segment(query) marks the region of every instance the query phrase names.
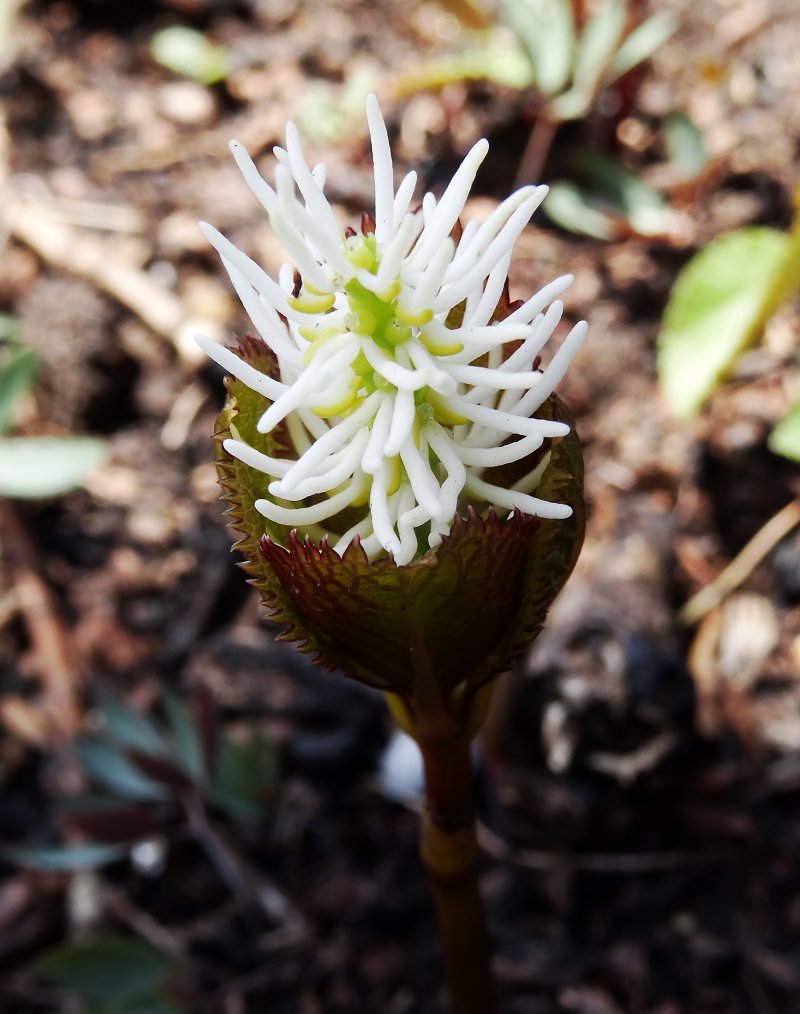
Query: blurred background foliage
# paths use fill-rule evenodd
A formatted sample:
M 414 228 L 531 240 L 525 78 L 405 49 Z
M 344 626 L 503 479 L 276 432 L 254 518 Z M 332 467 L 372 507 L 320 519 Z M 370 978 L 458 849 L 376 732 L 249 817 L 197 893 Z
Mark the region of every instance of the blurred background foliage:
M 210 434 L 223 392 L 217 372 L 200 361 L 191 337 L 199 330 L 220 339 L 249 328 L 194 223 L 207 217 L 274 272 L 283 256 L 230 161 L 227 140 L 238 137 L 268 176 L 287 117 L 298 121 L 311 160 L 327 161 L 327 190 L 343 222 L 356 221 L 373 200 L 362 101 L 376 89 L 388 119 L 399 170 L 418 167 L 423 187 L 438 193 L 477 135 L 493 142 L 468 210 L 480 219 L 516 184 L 549 182 L 544 213 L 523 236 L 511 274 L 512 296 L 571 270 L 565 317 L 591 320 L 591 340 L 563 387 L 586 449 L 590 531 L 580 566 L 523 666 L 500 686 L 480 754 L 482 840 L 504 1010 L 792 1010 L 800 997 L 793 932 L 800 902 L 800 577 L 797 146 L 800 135 L 799 16 L 792 0 L 645 3 L 640 0 L 442 0 L 438 3 L 161 0 L 126 6 L 103 0 L 0 0 L 0 528 L 0 1010 L 144 1012 L 439 1010 L 440 973 L 416 847 L 417 755 L 389 727 L 380 697 L 309 666 L 274 640 L 231 557 L 211 461 Z

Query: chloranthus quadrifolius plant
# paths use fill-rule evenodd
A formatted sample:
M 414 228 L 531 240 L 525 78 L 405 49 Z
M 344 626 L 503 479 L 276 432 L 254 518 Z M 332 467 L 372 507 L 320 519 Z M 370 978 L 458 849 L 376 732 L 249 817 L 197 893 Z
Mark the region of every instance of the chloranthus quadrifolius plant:
M 507 198 L 483 222 L 461 220 L 466 200 L 489 145 L 483 139 L 474 144 L 438 201 L 430 192 L 415 204 L 416 173 L 410 172 L 395 189 L 389 135 L 373 95 L 366 102 L 375 180 L 375 209 L 363 215 L 358 229 L 342 227 L 324 193 L 325 166 L 308 167 L 294 125 L 288 124 L 285 148 L 276 148 L 275 187 L 265 182 L 240 144 L 231 143 L 235 160 L 292 261 L 274 279 L 210 225 L 202 224 L 260 337 L 246 337 L 227 349 L 201 336 L 198 343 L 228 374 L 228 397 L 216 429 L 218 470 L 247 570 L 274 619 L 323 664 L 410 701 L 428 676 L 445 696 L 469 698 L 512 660 L 540 629 L 550 603 L 573 567 L 583 535 L 582 456 L 565 407 L 553 393 L 586 333 L 586 323 L 575 324 L 543 369 L 541 353 L 564 314 L 558 297 L 573 279 L 560 276 L 526 300 L 509 301 L 507 277 L 514 244 L 547 192 L 545 187 L 524 187 Z

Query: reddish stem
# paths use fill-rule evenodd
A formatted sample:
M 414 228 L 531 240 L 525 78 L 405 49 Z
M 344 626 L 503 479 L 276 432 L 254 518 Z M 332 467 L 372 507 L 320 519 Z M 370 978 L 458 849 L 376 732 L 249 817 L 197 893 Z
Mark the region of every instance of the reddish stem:
M 494 1014 L 496 1007 L 494 983 L 491 971 L 489 943 L 478 879 L 478 846 L 476 841 L 469 740 L 466 736 L 453 739 L 421 741 L 420 746 L 424 762 L 426 790 L 421 832 L 421 855 L 431 883 L 451 1005 L 451 1014 Z

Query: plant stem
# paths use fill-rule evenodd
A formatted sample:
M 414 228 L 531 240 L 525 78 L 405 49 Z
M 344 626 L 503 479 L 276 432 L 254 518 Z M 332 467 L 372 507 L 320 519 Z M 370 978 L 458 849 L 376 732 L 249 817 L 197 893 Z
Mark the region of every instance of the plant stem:
M 478 848 L 475 831 L 472 777 L 468 736 L 453 739 L 421 741 L 426 787 L 421 832 L 421 855 L 429 876 L 444 959 L 445 974 L 451 1000 L 451 1014 L 493 1014 L 496 1010 L 495 990 L 490 965 L 489 943 L 478 882 Z
M 541 182 L 541 177 L 559 124 L 544 112 L 540 112 L 536 119 L 518 167 L 515 182 L 515 187 L 520 187 L 527 184 Z

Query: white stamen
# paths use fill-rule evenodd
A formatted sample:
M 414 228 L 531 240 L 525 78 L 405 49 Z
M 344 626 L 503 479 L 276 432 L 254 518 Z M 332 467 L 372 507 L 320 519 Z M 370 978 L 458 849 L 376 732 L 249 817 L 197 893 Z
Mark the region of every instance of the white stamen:
M 498 205 L 482 223 L 474 223 L 473 229 L 467 228 L 458 249 L 458 253 L 449 277 L 445 281 L 450 282 L 461 273 L 475 263 L 505 226 L 515 212 L 538 193 L 540 188 L 527 186 L 517 191 Z M 542 191 L 541 200 L 547 191 L 546 186 Z M 468 241 L 464 238 L 467 232 L 471 233 Z M 473 226 L 472 220 L 468 226 Z
M 448 476 L 441 489 L 442 498 L 446 505 L 446 509 L 442 513 L 442 519 L 446 520 L 453 516 L 457 508 L 457 501 L 466 480 L 467 474 L 463 460 L 458 454 L 452 441 L 439 424 L 433 422 L 426 432 L 428 443 L 447 472 Z
M 291 465 L 291 461 L 272 457 L 258 451 L 242 441 L 234 439 L 223 440 L 223 448 L 234 457 L 250 467 L 254 468 L 268 475 L 279 476 L 284 475 Z
M 349 365 L 357 354 L 358 346 L 356 341 L 350 341 L 347 346 L 329 358 L 323 358 L 326 350 L 322 350 L 292 386 L 285 391 L 264 413 L 258 421 L 257 428 L 260 433 L 268 433 L 292 411 L 299 407 L 306 397 L 316 395 L 339 370 Z
M 238 167 L 246 183 L 267 212 L 271 211 L 277 200 L 277 195 L 261 176 L 257 168 L 247 152 L 238 141 L 232 140 L 229 146 Z
M 506 318 L 507 323 L 517 321 L 528 322 L 538 315 L 547 305 L 563 293 L 572 283 L 574 276 L 570 274 L 566 274 L 557 278 L 545 286 L 529 299 L 520 307 L 514 311 Z
M 398 455 L 401 448 L 411 435 L 415 414 L 414 396 L 412 391 L 400 388 L 397 392 L 394 402 L 393 409 L 394 409 L 389 434 L 386 441 L 384 453 L 386 458 Z
M 280 426 L 280 458 L 248 445 L 235 430 L 223 446 L 227 453 L 263 475 L 266 496 L 255 505 L 274 525 L 313 527 L 313 538 L 328 537 L 339 555 L 358 537 L 369 560 L 390 552 L 399 567 L 414 562 L 425 543 L 435 548 L 449 532 L 464 494 L 487 505 L 553 519 L 569 517 L 570 507 L 534 497 L 552 453 L 540 455 L 535 467 L 508 490 L 483 479 L 484 471 L 526 459 L 548 440 L 565 436 L 567 424 L 533 417 L 558 383 L 587 332 L 584 322 L 575 325 L 542 371 L 533 365 L 564 315 L 558 298 L 573 278 L 568 274 L 547 284 L 503 320 L 490 324 L 502 298 L 515 242 L 546 192 L 546 187 L 524 187 L 499 204 L 483 222 L 467 221 L 457 242 L 451 237 L 489 145 L 482 139 L 468 153 L 438 201 L 430 192 L 422 195 L 420 212 L 410 212 L 417 176 L 411 171 L 395 191 L 389 137 L 374 95 L 366 104 L 375 175 L 375 241 L 357 235 L 347 240 L 324 193 L 325 166 L 308 167 L 295 125 L 287 126 L 285 148 L 276 147 L 275 190 L 263 180 L 250 156 L 234 141 L 230 147 L 241 173 L 265 210 L 291 261 L 280 266 L 277 282 L 212 227 L 202 222 L 203 234 L 217 250 L 248 315 L 276 359 L 273 375 L 261 372 L 233 352 L 199 336 L 199 346 L 234 377 L 267 401 L 256 428 L 265 434 Z M 342 536 L 326 522 L 348 508 L 355 521 Z M 349 283 L 355 279 L 362 288 L 363 304 Z M 447 319 L 461 319 L 458 327 L 447 328 Z M 294 299 L 297 273 L 303 283 Z M 510 341 L 519 345 L 507 356 Z
M 542 198 L 536 193 L 517 209 L 497 236 L 490 244 L 478 261 L 456 281 L 444 287 L 438 298 L 433 303 L 434 312 L 444 312 L 458 303 L 486 277 L 493 265 L 510 251 L 538 205 Z
M 399 539 L 394 532 L 387 496 L 388 482 L 388 467 L 383 463 L 372 480 L 369 505 L 375 534 L 388 553 L 392 554 L 396 557 L 401 554 L 402 547 Z
M 393 415 L 393 397 L 388 394 L 380 394 L 380 405 L 374 417 L 368 443 L 364 452 L 361 465 L 364 472 L 371 475 L 375 475 L 381 466 L 384 456 L 384 448 L 388 438 Z
M 290 122 L 286 129 L 286 146 L 292 175 L 306 203 L 310 214 L 318 223 L 321 229 L 328 232 L 332 236 L 337 236 L 340 231 L 337 221 L 328 201 L 322 192 L 304 158 L 296 126 Z
M 302 316 L 291 310 L 286 301 L 286 295 L 276 283 L 250 258 L 237 248 L 210 224 L 201 221 L 199 225 L 201 231 L 210 244 L 214 247 L 223 259 L 231 262 L 253 287 L 267 298 L 278 311 L 286 316 L 302 320 Z
M 388 243 L 392 231 L 394 196 L 393 165 L 386 127 L 375 96 L 371 94 L 367 99 L 366 107 L 373 157 L 375 189 L 375 205 L 376 241 L 382 245 Z
M 572 509 L 567 505 L 558 504 L 536 498 L 524 493 L 504 489 L 486 482 L 472 475 L 468 475 L 465 488 L 474 495 L 489 502 L 511 510 L 517 508 L 524 513 L 529 515 L 552 519 L 566 519 L 572 515 Z
M 427 371 L 418 370 L 412 371 L 404 368 L 391 358 L 369 338 L 361 340 L 361 348 L 365 357 L 374 370 L 399 389 L 410 391 L 420 390 L 429 384 L 429 376 Z
M 204 335 L 197 335 L 195 339 L 199 347 L 211 358 L 226 370 L 253 390 L 274 401 L 284 395 L 288 390 L 285 385 L 252 367 L 233 352 Z
M 298 483 L 293 484 L 290 489 L 286 489 L 284 483 L 279 481 L 270 484 L 269 490 L 272 495 L 289 500 L 300 500 L 315 495 L 329 492 L 353 476 L 368 438 L 367 431 L 361 431 L 334 457 L 329 460 L 330 467 L 323 472 Z
M 413 270 L 422 270 L 440 244 L 451 232 L 464 206 L 478 169 L 488 153 L 489 145 L 487 139 L 480 139 L 468 153 L 439 201 L 423 238 L 417 246 L 411 264 Z
M 452 258 L 454 251 L 454 243 L 450 237 L 446 237 L 439 248 L 434 254 L 420 281 L 412 288 L 405 289 L 398 305 L 409 314 L 416 314 L 431 305 L 433 299 L 441 284 L 446 269 Z
M 501 297 L 507 280 L 511 257 L 511 251 L 509 251 L 492 270 L 488 276 L 484 290 L 474 310 L 465 316 L 465 324 L 470 327 L 484 326 L 488 324 L 496 308 Z
M 301 363 L 301 356 L 298 349 L 293 346 L 286 335 L 286 330 L 278 316 L 271 307 L 263 302 L 251 284 L 231 262 L 222 258 L 225 267 L 237 293 L 248 315 L 266 344 L 274 351 L 277 356 L 299 367 Z
M 563 377 L 575 353 L 582 344 L 588 331 L 588 324 L 584 320 L 575 325 L 566 337 L 563 343 L 542 375 L 540 383 L 523 397 L 516 406 L 516 411 L 523 413 L 535 412 L 554 390 Z M 570 427 L 566 427 L 567 433 Z
M 334 453 L 362 427 L 368 423 L 377 410 L 381 396 L 379 392 L 374 392 L 355 411 L 333 427 L 325 434 L 317 439 L 305 453 L 295 462 L 283 478 L 285 482 L 297 482 L 308 477 L 325 462 L 328 457 Z
M 484 405 L 473 405 L 458 397 L 453 397 L 443 399 L 449 408 L 456 414 L 462 415 L 466 418 L 501 432 L 523 435 L 538 433 L 547 437 L 564 437 L 570 430 L 566 424 L 545 420 L 533 419 L 502 412 Z
M 403 218 L 409 210 L 410 203 L 412 199 L 417 180 L 417 172 L 411 171 L 405 176 L 397 190 L 394 199 L 393 205 L 392 232 L 396 232 Z
M 379 294 L 389 287 L 396 276 L 402 261 L 407 255 L 412 243 L 423 227 L 419 215 L 409 214 L 403 220 L 399 228 L 383 254 L 378 272 L 373 281 L 368 277 L 364 278 L 365 272 L 358 272 L 359 280 Z
M 519 460 L 536 451 L 544 443 L 544 437 L 540 434 L 533 434 L 511 443 L 489 447 L 474 447 L 453 442 L 454 449 L 465 465 L 476 466 L 480 468 L 495 467 Z
M 406 441 L 400 449 L 400 457 L 417 501 L 426 511 L 430 517 L 445 520 L 445 506 L 441 493 L 441 489 L 422 450 L 425 445 L 421 435 L 419 451 L 412 441 Z
M 286 508 L 266 499 L 256 499 L 254 506 L 266 518 L 276 523 L 291 526 L 306 526 L 319 523 L 335 515 L 348 506 L 363 488 L 365 483 L 364 477 L 358 474 L 348 486 L 337 494 L 316 505 L 293 508 Z

